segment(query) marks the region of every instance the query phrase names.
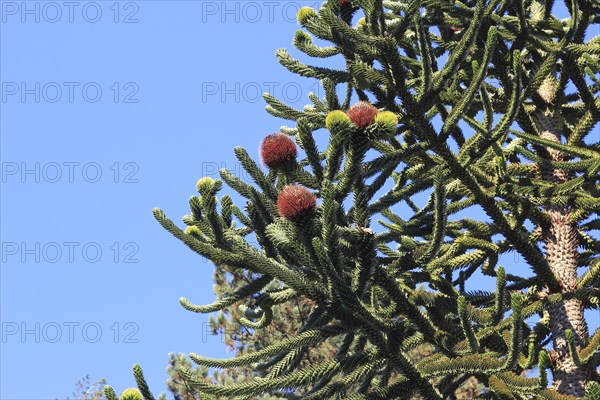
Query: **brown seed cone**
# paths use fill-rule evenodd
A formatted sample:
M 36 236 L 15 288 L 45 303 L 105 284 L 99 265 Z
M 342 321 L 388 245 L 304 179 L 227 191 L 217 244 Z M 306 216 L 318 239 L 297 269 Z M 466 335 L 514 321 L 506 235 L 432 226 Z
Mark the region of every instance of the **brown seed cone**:
M 378 112 L 378 109 L 370 103 L 365 101 L 360 101 L 349 108 L 346 114 L 349 118 L 358 128 L 363 129 L 375 122 L 375 118 Z
M 306 188 L 298 185 L 286 185 L 279 194 L 277 204 L 279 214 L 283 217 L 290 220 L 295 221 L 306 215 L 316 207 L 316 196 Z
M 275 169 L 291 165 L 295 160 L 297 156 L 297 149 L 295 144 L 291 138 L 284 134 L 277 133 L 266 136 L 261 144 L 260 151 L 262 162 L 270 168 Z

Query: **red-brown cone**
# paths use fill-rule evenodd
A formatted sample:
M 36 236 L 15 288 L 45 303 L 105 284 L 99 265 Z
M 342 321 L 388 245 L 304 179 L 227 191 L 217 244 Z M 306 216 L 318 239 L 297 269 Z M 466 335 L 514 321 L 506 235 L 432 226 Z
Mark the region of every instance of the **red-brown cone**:
M 261 159 L 265 165 L 272 169 L 280 168 L 291 164 L 295 159 L 297 155 L 297 149 L 295 143 L 287 135 L 279 133 L 266 136 L 261 145 L 260 150 Z
M 338 4 L 341 6 L 344 6 L 350 3 L 351 0 L 338 0 Z
M 305 215 L 316 207 L 316 196 L 307 189 L 298 185 L 286 185 L 279 194 L 277 204 L 278 210 L 280 215 L 285 218 L 294 221 Z
M 349 118 L 358 128 L 363 129 L 370 125 L 374 123 L 376 116 L 378 112 L 377 108 L 368 102 L 364 101 L 360 101 L 349 108 L 346 114 Z

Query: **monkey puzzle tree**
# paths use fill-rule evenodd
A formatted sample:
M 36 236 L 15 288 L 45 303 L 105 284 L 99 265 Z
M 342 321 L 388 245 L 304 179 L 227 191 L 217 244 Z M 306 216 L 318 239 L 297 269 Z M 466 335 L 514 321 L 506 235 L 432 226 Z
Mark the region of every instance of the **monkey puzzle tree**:
M 261 154 L 267 173 L 240 147 L 234 152 L 254 182 L 245 182 L 223 169 L 220 182 L 205 177 L 197 183 L 199 195 L 190 199 L 191 215 L 184 217 L 185 230 L 180 229 L 158 208 L 153 213 L 163 227 L 196 252 L 223 266 L 246 272 L 250 282 L 209 306 L 197 306 L 182 298 L 185 309 L 208 313 L 242 303 L 241 323 L 254 330 L 273 324 L 276 310 L 302 298 L 315 304 L 302 326 L 280 341 L 224 361 L 191 354 L 193 362 L 209 368 L 251 367 L 265 371 L 265 376 L 223 385 L 206 382 L 188 369 L 180 370 L 186 384 L 209 397 L 252 399 L 265 393 L 289 399 L 365 399 L 454 398 L 458 387 L 473 376 L 486 388 L 479 398 L 518 399 L 599 398 L 600 330 L 590 335 L 584 311 L 599 309 L 600 243 L 592 233 L 600 228 L 600 144 L 591 134 L 600 117 L 600 37 L 587 38 L 588 28 L 600 26 L 600 4 L 595 0 L 572 0 L 564 5 L 569 17 L 561 20 L 553 14 L 554 1 L 522 0 L 427 1 L 329 0 L 318 10 L 302 7 L 297 16 L 302 28 L 293 39 L 296 48 L 312 57 L 343 57 L 344 70 L 305 65 L 282 49 L 276 53 L 281 64 L 299 75 L 322 80 L 325 98 L 310 94 L 312 104 L 299 111 L 266 94 L 267 112 L 295 123 L 263 142 Z M 496 280 L 495 291 L 474 290 L 469 286 L 476 272 Z M 237 207 L 229 195 L 217 196 L 224 182 L 247 201 L 245 207 Z M 319 362 L 305 362 L 323 346 L 335 346 L 335 353 Z M 407 353 L 425 343 L 435 351 L 415 362 Z M 137 364 L 133 371 L 144 398 L 153 399 Z M 518 254 L 528 265 L 500 261 L 510 252 Z M 327 135 L 327 144 L 318 148 L 318 135 Z M 313 36 L 331 44 L 323 48 L 313 42 Z M 537 368 L 536 378 L 524 373 Z M 554 381 L 549 387 L 548 370 Z

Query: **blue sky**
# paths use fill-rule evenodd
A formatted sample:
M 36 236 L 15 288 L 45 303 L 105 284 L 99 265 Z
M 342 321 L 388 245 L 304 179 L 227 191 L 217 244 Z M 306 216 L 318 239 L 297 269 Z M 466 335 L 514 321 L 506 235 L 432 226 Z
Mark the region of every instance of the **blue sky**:
M 0 44 L 2 190 L 1 195 L 1 235 L 2 253 L 0 318 L 2 322 L 0 399 L 49 399 L 70 397 L 77 380 L 88 373 L 92 379 L 106 378 L 117 392 L 135 384 L 130 367 L 139 362 L 155 394 L 166 390 L 168 352 L 195 352 L 209 356 L 229 357 L 220 338 L 208 335 L 207 316 L 187 312 L 177 302 L 181 295 L 198 304 L 212 302 L 212 264 L 193 253 L 162 229 L 152 217 L 151 208 L 159 206 L 178 224 L 189 211 L 186 200 L 195 193 L 195 183 L 201 176 L 217 177 L 222 166 L 244 176 L 233 154 L 234 146 L 244 146 L 256 159 L 259 140 L 288 123 L 266 114 L 260 93 L 268 91 L 296 108 L 303 108 L 310 90 L 322 96 L 317 82 L 288 73 L 274 58 L 275 50 L 284 47 L 297 56 L 292 44 L 297 9 L 304 4 L 318 8 L 320 2 L 122 1 L 74 2 L 2 1 Z
M 249 7 L 242 3 L 141 1 L 133 2 L 85 2 L 59 8 L 63 18 L 57 19 L 56 9 L 39 2 L 24 3 L 37 14 L 26 14 L 21 2 L 2 2 L 1 78 L 6 101 L 2 101 L 2 163 L 5 172 L 2 184 L 2 239 L 3 245 L 1 318 L 6 335 L 2 343 L 0 399 L 49 399 L 70 396 L 76 381 L 88 372 L 93 379 L 104 377 L 118 391 L 134 384 L 130 366 L 140 362 L 155 393 L 165 389 L 168 352 L 194 352 L 228 357 L 220 338 L 207 336 L 206 317 L 185 311 L 177 302 L 182 295 L 197 303 L 212 302 L 212 264 L 194 254 L 159 226 L 150 210 L 159 205 L 177 222 L 188 212 L 187 199 L 195 193 L 195 183 L 202 175 L 216 176 L 219 167 L 241 172 L 232 148 L 243 145 L 254 157 L 262 136 L 278 131 L 283 122 L 265 113 L 261 92 L 269 91 L 301 109 L 314 82 L 297 78 L 278 64 L 273 54 L 278 47 L 291 47 L 298 4 Z M 25 371 L 39 370 L 33 382 Z M 38 168 L 38 176 L 21 172 Z M 22 98 L 21 88 L 34 91 Z

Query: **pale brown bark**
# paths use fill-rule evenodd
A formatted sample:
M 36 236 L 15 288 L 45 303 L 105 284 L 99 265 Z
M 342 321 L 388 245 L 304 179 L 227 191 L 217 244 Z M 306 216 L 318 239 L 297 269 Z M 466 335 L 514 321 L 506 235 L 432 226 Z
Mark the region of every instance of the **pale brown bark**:
M 565 330 L 570 329 L 574 332 L 575 346 L 584 347 L 588 340 L 588 330 L 587 323 L 584 317 L 584 308 L 582 302 L 577 299 L 571 299 L 554 304 L 549 308 L 551 334 L 554 347 L 552 369 L 554 381 L 554 387 L 559 393 L 583 397 L 586 383 L 590 373 L 586 368 L 576 366 L 569 354 Z M 545 255 L 550 267 L 561 287 L 561 292 L 565 293 L 576 289 L 577 281 L 578 239 L 572 211 L 569 207 L 559 207 L 549 205 L 545 207 L 549 222 L 546 226 L 542 226 L 542 237 L 545 249 Z M 548 77 L 539 89 L 539 94 L 545 102 L 544 108 L 538 110 L 537 119 L 542 138 L 560 143 L 560 120 L 553 104 L 554 78 Z M 569 177 L 566 171 L 539 165 L 543 180 L 557 184 L 567 181 Z M 562 152 L 546 147 L 550 161 L 563 161 L 565 156 Z

